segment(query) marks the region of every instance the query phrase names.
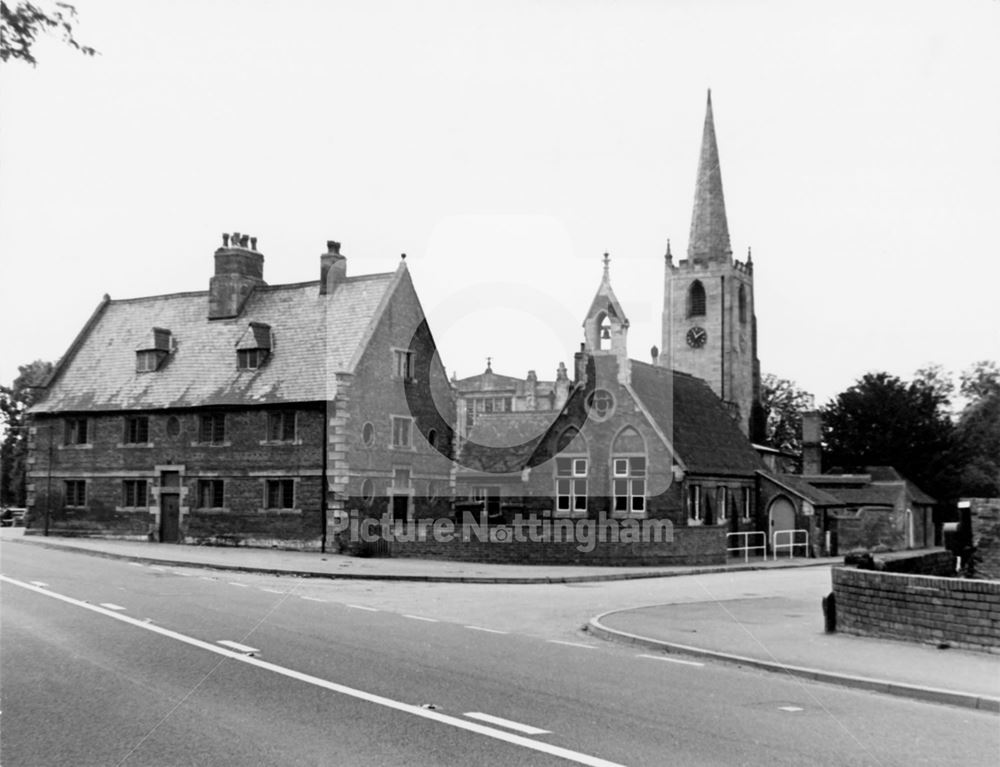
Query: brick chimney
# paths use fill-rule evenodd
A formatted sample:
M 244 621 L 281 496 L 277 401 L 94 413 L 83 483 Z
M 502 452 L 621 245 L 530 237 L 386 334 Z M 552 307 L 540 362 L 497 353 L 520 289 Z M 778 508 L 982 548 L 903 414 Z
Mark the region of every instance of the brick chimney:
M 257 238 L 234 231 L 233 235 L 223 233 L 223 246 L 217 249 L 214 255 L 215 263 L 215 275 L 210 279 L 209 294 L 209 319 L 233 318 L 239 315 L 247 298 L 256 287 L 266 285 L 263 276 L 263 255 L 257 251 Z
M 802 412 L 802 474 L 807 475 L 818 475 L 822 473 L 821 453 L 822 415 L 817 411 Z
M 338 285 L 346 278 L 346 257 L 340 254 L 340 243 L 335 241 L 327 241 L 327 252 L 321 255 L 320 286 L 320 294 L 325 295 L 333 293 Z

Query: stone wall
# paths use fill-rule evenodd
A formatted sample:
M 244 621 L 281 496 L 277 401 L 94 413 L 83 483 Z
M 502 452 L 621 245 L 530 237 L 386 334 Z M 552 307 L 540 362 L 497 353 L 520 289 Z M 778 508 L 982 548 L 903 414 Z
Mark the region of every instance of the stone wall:
M 971 580 L 854 569 L 839 567 L 832 570 L 833 590 L 836 597 L 837 629 L 846 633 L 936 644 L 946 643 L 956 647 L 1000 653 L 1000 582 Z
M 492 540 L 463 540 L 460 535 L 449 541 L 428 539 L 411 541 L 394 540 L 389 546 L 392 556 L 510 564 L 614 566 L 626 566 L 717 565 L 725 563 L 725 528 L 674 528 L 672 541 L 652 542 L 630 542 L 596 541 L 592 551 L 581 551 L 577 542 L 556 540 L 538 541 L 522 541 L 512 540 L 499 531 L 509 529 L 500 527 L 491 531 Z

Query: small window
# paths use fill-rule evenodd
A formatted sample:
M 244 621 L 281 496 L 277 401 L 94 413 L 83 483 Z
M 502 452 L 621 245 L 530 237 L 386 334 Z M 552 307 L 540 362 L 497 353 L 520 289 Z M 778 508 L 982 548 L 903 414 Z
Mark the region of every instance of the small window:
M 411 470 L 408 468 L 394 468 L 393 475 L 393 488 L 397 490 L 402 490 L 409 489 L 411 485 Z
M 695 280 L 691 285 L 688 292 L 688 311 L 687 316 L 691 317 L 706 316 L 706 293 L 703 285 L 699 280 Z
M 407 417 L 392 416 L 392 445 L 396 447 L 409 448 L 412 443 L 411 439 L 412 419 Z
M 65 506 L 78 508 L 86 506 L 86 480 L 66 480 L 64 483 Z
M 613 458 L 613 470 L 614 478 L 613 483 L 614 511 L 640 513 L 645 511 L 645 484 L 646 464 L 645 457 L 636 457 Z
M 694 521 L 701 521 L 703 512 L 702 503 L 701 485 L 693 485 L 689 487 L 688 498 L 689 518 Z
M 198 494 L 198 507 L 205 509 L 218 509 L 224 507 L 224 481 L 219 479 L 198 480 L 197 490 Z
M 144 508 L 148 506 L 147 485 L 147 480 L 125 480 L 123 483 L 123 497 L 122 506 L 128 508 Z
M 395 360 L 395 373 L 396 377 L 406 380 L 412 380 L 414 376 L 414 355 L 412 351 L 398 350 L 394 350 Z
M 296 426 L 296 413 L 293 411 L 276 411 L 268 413 L 267 440 L 272 441 L 291 442 L 295 440 Z
M 251 369 L 257 369 L 262 367 L 267 358 L 269 351 L 265 349 L 239 349 L 237 352 L 237 367 L 242 370 Z
M 432 448 L 437 448 L 437 431 L 433 428 L 428 431 L 426 437 L 427 441 Z
M 88 420 L 85 418 L 70 418 L 65 420 L 65 445 L 88 444 Z
M 294 508 L 294 480 L 290 479 L 266 480 L 266 508 L 271 509 L 289 509 Z
M 147 416 L 134 416 L 125 418 L 124 441 L 125 444 L 144 444 L 149 442 L 149 420 Z
M 365 446 L 370 446 L 374 443 L 375 433 L 374 425 L 370 422 L 366 422 L 362 429 L 362 441 Z
M 752 516 L 752 492 L 751 488 L 743 487 L 743 518 L 748 521 Z
M 716 493 L 717 516 L 717 520 L 720 524 L 726 521 L 728 514 L 728 488 L 723 486 L 717 488 Z
M 199 439 L 200 443 L 221 444 L 226 440 L 225 414 L 217 413 L 204 415 L 200 416 L 199 429 Z
M 167 421 L 166 428 L 167 435 L 171 437 L 177 437 L 180 433 L 180 419 L 176 416 L 170 416 Z
M 167 352 L 155 350 L 141 350 L 136 352 L 136 371 L 140 373 L 153 372 L 158 369 L 163 359 L 167 356 Z
M 602 389 L 598 389 L 591 393 L 588 398 L 586 403 L 589 414 L 597 420 L 604 420 L 613 412 L 615 403 L 613 395 L 609 391 Z

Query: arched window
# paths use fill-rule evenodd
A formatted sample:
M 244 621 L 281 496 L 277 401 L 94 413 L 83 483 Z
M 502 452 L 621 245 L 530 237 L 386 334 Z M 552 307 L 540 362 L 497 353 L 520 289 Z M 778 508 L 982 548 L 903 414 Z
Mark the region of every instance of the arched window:
M 640 434 L 633 427 L 626 427 L 617 436 L 612 445 L 612 474 L 614 501 L 613 511 L 640 514 L 646 511 L 645 501 L 646 483 L 646 463 L 645 444 Z
M 739 322 L 745 324 L 747 320 L 747 306 L 745 286 L 741 284 L 738 291 L 738 312 Z
M 706 312 L 706 296 L 704 287 L 699 280 L 695 280 L 691 285 L 688 292 L 687 311 L 687 317 L 705 316 Z
M 555 485 L 556 503 L 555 510 L 557 514 L 585 513 L 587 508 L 587 481 L 589 465 L 588 449 L 585 440 L 576 428 L 570 427 L 561 434 L 557 442 L 558 452 L 555 458 Z

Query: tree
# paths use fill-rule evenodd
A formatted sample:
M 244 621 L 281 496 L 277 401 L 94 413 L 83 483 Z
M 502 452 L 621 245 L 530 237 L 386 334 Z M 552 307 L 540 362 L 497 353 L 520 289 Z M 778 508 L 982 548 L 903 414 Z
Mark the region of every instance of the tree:
M 37 62 L 34 56 L 33 49 L 39 34 L 55 31 L 60 32 L 64 42 L 87 56 L 96 55 L 96 50 L 90 46 L 82 45 L 75 39 L 73 27 L 77 18 L 77 11 L 73 5 L 63 2 L 46 3 L 37 1 L 33 2 L 21 0 L 15 5 L 0 1 L 0 61 L 6 62 L 10 59 L 20 59 L 35 66 Z
M 801 413 L 814 408 L 814 399 L 812 395 L 798 388 L 795 382 L 769 373 L 763 376 L 761 383 L 761 402 L 765 418 L 765 436 L 767 443 L 774 447 L 801 454 Z
M 0 417 L 3 423 L 2 460 L 2 482 L 0 486 L 0 501 L 22 507 L 25 501 L 26 483 L 27 434 L 26 413 L 37 397 L 38 387 L 48 378 L 54 368 L 51 362 L 37 360 L 27 365 L 19 366 L 19 374 L 10 387 L 0 385 Z
M 960 393 L 974 404 L 980 400 L 992 394 L 1000 394 L 1000 368 L 995 361 L 987 360 L 980 360 L 961 373 L 960 380 Z
M 824 408 L 825 465 L 851 471 L 861 470 L 870 465 L 891 465 L 927 492 L 941 500 L 952 498 L 957 494 L 960 469 L 955 462 L 955 429 L 947 413 L 948 401 L 938 386 L 921 379 L 906 383 L 886 372 L 866 374 Z
M 960 375 L 960 393 L 970 401 L 960 415 L 956 429 L 956 456 L 961 465 L 961 495 L 976 497 L 1000 497 L 1000 369 L 995 361 L 983 360 L 974 364 Z

